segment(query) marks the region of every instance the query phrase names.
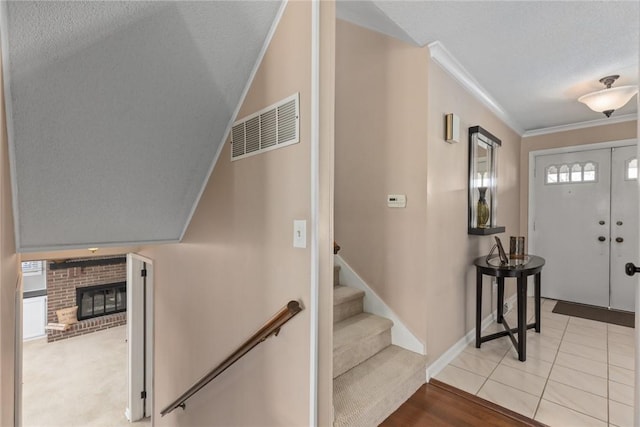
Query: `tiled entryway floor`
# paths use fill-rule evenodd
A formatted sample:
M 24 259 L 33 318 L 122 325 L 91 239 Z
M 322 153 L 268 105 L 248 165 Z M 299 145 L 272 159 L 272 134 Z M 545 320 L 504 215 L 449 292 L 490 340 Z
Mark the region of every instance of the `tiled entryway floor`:
M 634 329 L 615 325 L 552 313 L 556 300 L 542 300 L 541 334 L 529 329 L 527 336 L 527 360 L 523 362 L 518 361 L 516 352 L 507 336 L 484 343 L 479 350 L 472 343 L 453 361 L 434 378 L 554 427 L 575 427 L 604 426 L 629 427 L 633 426 Z M 517 324 L 515 310 L 511 310 L 505 317 L 512 328 Z M 483 335 L 502 330 L 503 326 L 495 323 L 483 331 Z M 533 316 L 533 300 L 529 299 L 527 312 L 531 323 Z

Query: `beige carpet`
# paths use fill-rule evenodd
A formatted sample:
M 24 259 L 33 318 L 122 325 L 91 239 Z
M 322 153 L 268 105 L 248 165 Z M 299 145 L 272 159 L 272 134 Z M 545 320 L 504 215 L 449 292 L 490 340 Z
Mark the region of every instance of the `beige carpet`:
M 126 393 L 127 375 L 127 346 L 125 325 L 106 330 L 47 344 L 45 339 L 41 339 L 25 342 L 23 348 L 23 427 L 69 427 L 73 426 L 94 427 L 119 427 L 131 426 L 124 414 L 127 403 Z M 151 426 L 148 420 L 132 424 L 138 426 Z

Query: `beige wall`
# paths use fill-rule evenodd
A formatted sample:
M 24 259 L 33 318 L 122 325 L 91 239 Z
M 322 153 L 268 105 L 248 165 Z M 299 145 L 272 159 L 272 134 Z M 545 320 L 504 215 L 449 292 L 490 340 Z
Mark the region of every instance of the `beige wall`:
M 15 309 L 16 289 L 19 275 L 18 270 L 18 261 L 15 248 L 10 174 L 9 167 L 8 144 L 6 126 L 6 115 L 3 102 L 0 102 L 0 222 L 0 403 L 0 426 L 12 426 L 14 421 L 15 341 Z M 0 84 L 0 99 L 4 99 L 3 89 L 4 85 Z
M 566 147 L 637 138 L 637 120 L 619 123 L 580 129 L 536 136 L 522 138 L 520 161 L 520 231 L 522 235 L 528 235 L 528 211 L 529 177 L 529 153 L 533 151 L 546 149 Z
M 306 309 L 285 326 L 278 337 L 267 340 L 188 401 L 186 411 L 178 410 L 162 418 L 158 413 L 195 381 L 225 358 L 290 299 L 300 299 L 307 308 L 310 301 L 310 249 L 292 248 L 292 226 L 294 218 L 310 220 L 310 151 L 311 11 L 310 2 L 290 2 L 238 116 L 248 115 L 296 92 L 300 92 L 301 139 L 299 144 L 230 163 L 229 143 L 225 146 L 182 243 L 145 248 L 140 252 L 154 260 L 155 288 L 155 426 L 197 426 L 218 425 L 233 426 L 308 425 L 309 415 L 310 357 L 310 310 Z
M 428 113 L 427 198 L 427 252 L 425 258 L 428 266 L 426 311 L 427 315 L 427 345 L 429 360 L 434 361 L 475 326 L 475 270 L 472 260 L 489 252 L 493 240 L 493 236 L 475 236 L 467 234 L 468 206 L 468 128 L 478 124 L 501 140 L 503 145 L 498 149 L 498 206 L 497 219 L 498 225 L 506 226 L 506 232 L 498 235 L 506 245 L 510 235 L 517 235 L 519 228 L 519 171 L 520 137 L 502 122 L 474 97 L 469 94 L 437 64 L 430 62 L 428 89 L 429 109 Z M 444 141 L 444 117 L 445 113 L 454 113 L 460 117 L 461 136 L 458 144 L 449 144 Z M 492 294 L 489 279 L 485 279 L 483 313 L 485 318 L 496 305 L 492 301 Z M 507 295 L 514 293 L 515 285 L 507 281 Z
M 427 235 L 426 230 L 427 160 L 427 95 L 428 53 L 426 49 L 416 48 L 397 40 L 339 20 L 336 31 L 336 151 L 335 229 L 336 241 L 342 247 L 340 255 L 405 322 L 410 329 L 424 342 L 426 335 L 426 265 Z M 407 206 L 403 210 L 386 207 L 387 194 L 406 194 Z
M 426 345 L 429 358 L 432 362 L 475 326 L 475 276 L 472 264 L 473 259 L 489 252 L 492 237 L 467 235 L 467 215 L 468 155 L 467 128 L 476 125 L 482 126 L 502 140 L 498 155 L 499 199 L 498 223 L 508 228 L 503 237 L 517 234 L 519 227 L 519 173 L 520 137 L 463 89 L 442 69 L 430 61 L 428 49 L 416 47 L 338 20 L 336 66 L 336 239 L 342 248 L 341 255 Z M 461 143 L 448 145 L 443 139 L 444 113 L 455 112 L 461 119 Z M 391 193 L 407 194 L 406 209 L 386 208 L 385 196 Z M 488 285 L 484 297 L 485 315 L 489 315 L 491 290 Z

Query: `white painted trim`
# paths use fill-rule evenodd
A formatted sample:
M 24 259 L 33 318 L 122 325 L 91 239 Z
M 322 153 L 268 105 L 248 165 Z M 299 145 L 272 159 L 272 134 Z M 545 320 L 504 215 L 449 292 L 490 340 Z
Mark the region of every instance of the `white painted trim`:
M 7 131 L 7 141 L 9 157 L 10 174 L 12 193 L 12 205 L 14 225 L 14 241 L 18 252 L 20 248 L 20 228 L 18 210 L 18 193 L 16 171 L 17 170 L 14 145 L 13 111 L 11 94 L 8 37 L 8 24 L 7 20 L 8 12 L 8 2 L 3 0 L 0 4 L 0 45 L 2 61 L 3 81 L 6 123 Z
M 446 71 L 466 89 L 471 94 L 476 98 L 491 111 L 502 121 L 519 135 L 523 134 L 524 130 L 484 88 L 479 83 L 449 51 L 444 46 L 441 41 L 435 41 L 427 45 L 429 49 L 431 58 Z
M 637 120 L 638 116 L 637 113 L 633 113 L 624 115 L 598 119 L 588 121 L 569 124 L 529 130 L 525 131 L 522 135 L 523 138 L 534 136 L 549 134 L 567 131 L 587 128 L 591 127 L 607 125 L 625 122 L 635 120 Z
M 364 311 L 372 313 L 387 318 L 393 321 L 393 327 L 391 328 L 392 344 L 396 345 L 417 353 L 424 355 L 426 354 L 426 347 L 424 343 L 418 339 L 402 321 L 393 310 L 388 307 L 375 291 L 372 290 L 367 284 L 345 261 L 340 255 L 334 255 L 334 261 L 335 265 L 340 266 L 340 283 L 344 285 L 359 289 L 365 292 L 364 303 Z
M 22 248 L 16 251 L 19 253 L 31 253 L 81 249 L 86 249 L 90 247 L 106 248 L 109 247 L 123 247 L 142 246 L 151 245 L 168 244 L 179 243 L 179 240 L 150 240 L 146 241 L 120 242 L 97 242 L 81 244 L 55 245 L 50 246 L 34 247 Z
M 310 238 L 311 242 L 310 253 L 310 332 L 309 389 L 309 426 L 314 427 L 318 426 L 318 395 L 319 377 L 318 373 L 319 325 L 320 244 L 319 232 L 320 186 L 319 178 L 320 156 L 320 88 L 319 82 L 320 76 L 320 2 L 316 0 L 311 3 L 311 118 L 310 141 L 310 179 L 311 183 L 310 194 L 310 215 L 311 231 Z
M 251 87 L 255 77 L 278 26 L 288 3 L 288 0 L 282 0 L 282 3 L 277 13 L 273 23 L 266 37 L 243 91 L 239 101 L 230 119 L 221 141 L 210 166 L 205 179 L 193 205 L 190 213 L 178 240 L 182 241 L 207 186 L 214 169 L 218 161 L 234 122 L 235 122 L 240 110 Z
M 14 422 L 14 427 L 22 427 L 22 393 L 23 389 L 22 385 L 23 375 L 23 277 L 19 268 L 15 288 L 15 293 L 14 300 L 16 305 L 14 316 L 15 320 L 14 343 L 14 412 L 13 416 Z M 16 261 L 19 266 L 21 264 Z M 45 302 L 46 305 L 46 297 Z
M 428 381 L 439 373 L 451 362 L 459 355 L 463 352 L 466 347 L 475 340 L 475 327 L 463 337 L 438 358 L 438 359 L 429 365 L 426 370 L 426 381 Z M 481 328 L 483 331 L 495 321 L 497 314 L 497 310 L 491 313 L 482 321 Z M 514 294 L 504 302 L 509 306 L 509 311 L 514 307 L 518 295 Z
M 528 162 L 529 166 L 528 181 L 528 193 L 527 230 L 528 232 L 527 253 L 535 253 L 534 239 L 532 237 L 534 232 L 533 227 L 533 218 L 532 214 L 535 208 L 535 201 L 534 188 L 535 180 L 534 178 L 536 157 L 554 154 L 561 154 L 594 150 L 634 145 L 638 144 L 636 139 L 619 140 L 597 143 L 538 150 L 530 151 Z

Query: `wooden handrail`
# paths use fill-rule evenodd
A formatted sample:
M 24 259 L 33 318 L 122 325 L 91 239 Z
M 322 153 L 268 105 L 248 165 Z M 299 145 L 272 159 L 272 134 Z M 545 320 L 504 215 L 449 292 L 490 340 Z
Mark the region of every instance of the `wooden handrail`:
M 302 304 L 298 301 L 292 300 L 269 320 L 234 352 L 214 369 L 204 376 L 173 402 L 161 411 L 161 417 L 180 407 L 184 410 L 186 406 L 185 402 L 196 393 L 259 344 L 263 342 L 269 337 L 278 335 L 280 328 L 303 309 Z

